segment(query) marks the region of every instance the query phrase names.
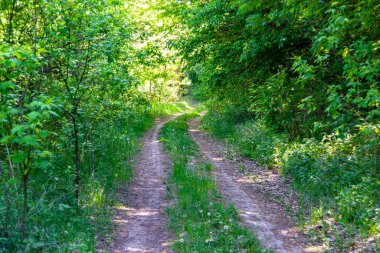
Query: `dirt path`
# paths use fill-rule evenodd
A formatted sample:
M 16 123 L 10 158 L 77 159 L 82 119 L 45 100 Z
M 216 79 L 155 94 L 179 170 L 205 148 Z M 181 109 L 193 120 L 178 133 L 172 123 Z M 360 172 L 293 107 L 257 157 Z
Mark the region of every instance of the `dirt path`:
M 266 198 L 263 193 L 254 188 L 245 175 L 239 171 L 239 164 L 234 161 L 225 159 L 218 148 L 218 144 L 210 137 L 205 133 L 197 130 L 199 123 L 199 118 L 190 120 L 189 125 L 190 134 L 199 147 L 205 158 L 215 166 L 214 174 L 218 187 L 218 191 L 222 194 L 225 201 L 234 204 L 237 209 L 244 225 L 249 228 L 255 231 L 263 247 L 272 249 L 276 252 L 280 253 L 291 252 L 320 252 L 319 250 L 306 245 L 306 239 L 296 228 L 290 218 L 284 215 L 284 210 L 279 206 Z
M 140 154 L 137 158 L 137 164 L 134 179 L 128 191 L 126 198 L 128 202 L 127 206 L 118 207 L 114 222 L 119 226 L 115 233 L 115 237 L 109 252 L 137 252 L 141 253 L 162 252 L 172 252 L 170 249 L 170 235 L 166 228 L 166 217 L 164 210 L 168 203 L 164 198 L 166 194 L 166 188 L 164 183 L 166 176 L 166 169 L 170 168 L 170 160 L 164 153 L 162 149 L 162 145 L 158 140 L 158 133 L 162 125 L 176 117 L 172 117 L 171 119 L 158 122 L 154 128 L 148 132 L 143 140 Z

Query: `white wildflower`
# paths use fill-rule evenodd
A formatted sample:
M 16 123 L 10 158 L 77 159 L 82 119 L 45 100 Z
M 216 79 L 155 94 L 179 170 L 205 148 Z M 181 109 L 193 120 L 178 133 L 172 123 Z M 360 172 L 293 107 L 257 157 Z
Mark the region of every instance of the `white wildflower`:
M 225 225 L 223 228 L 224 230 L 228 230 L 229 228 L 229 226 Z

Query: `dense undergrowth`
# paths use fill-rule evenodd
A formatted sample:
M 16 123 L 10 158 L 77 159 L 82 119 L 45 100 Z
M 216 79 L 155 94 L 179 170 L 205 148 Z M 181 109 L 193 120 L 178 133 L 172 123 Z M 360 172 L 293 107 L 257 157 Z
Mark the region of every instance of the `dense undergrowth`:
M 335 243 L 342 247 L 350 247 L 354 241 L 354 237 L 360 234 L 362 238 L 368 238 L 379 234 L 380 228 L 380 199 L 379 160 L 380 140 L 378 134 L 378 127 L 374 126 L 362 127 L 357 133 L 340 135 L 335 134 L 327 135 L 321 140 L 310 138 L 290 141 L 286 135 L 278 133 L 263 122 L 246 117 L 242 117 L 238 108 L 231 106 L 219 106 L 210 111 L 203 119 L 203 127 L 209 131 L 217 139 L 225 141 L 230 148 L 245 156 L 257 161 L 268 169 L 278 168 L 285 177 L 290 177 L 293 181 L 293 185 L 301 193 L 301 211 L 296 215 L 299 223 L 304 225 L 321 224 L 324 228 L 319 236 L 322 241 L 327 235 L 322 235 L 334 229 L 335 237 Z M 329 227 L 328 221 L 332 219 L 342 225 L 337 228 Z
M 188 82 L 182 73 L 178 57 L 173 50 L 167 46 L 167 37 L 164 33 L 170 22 L 157 23 L 165 19 L 149 1 L 93 0 L 2 0 L 0 6 L 0 252 L 95 252 L 97 245 L 104 243 L 110 233 L 110 208 L 118 200 L 112 196 L 133 177 L 131 165 L 134 154 L 139 146 L 139 138 L 154 122 L 155 118 L 171 114 L 185 105 L 175 103 L 182 96 Z
M 28 231 L 27 237 L 22 240 L 19 230 L 9 230 L 4 233 L 0 234 L 0 252 L 95 252 L 97 247 L 109 236 L 113 226 L 111 222 L 112 208 L 118 201 L 115 194 L 120 187 L 124 188 L 131 179 L 133 175 L 132 165 L 134 156 L 139 147 L 139 139 L 154 123 L 155 117 L 164 117 L 179 111 L 185 107 L 184 103 L 172 104 L 155 103 L 153 107 L 127 108 L 110 124 L 106 122 L 99 123 L 94 130 L 92 137 L 81 145 L 81 165 L 83 169 L 81 196 L 78 204 L 74 194 L 76 186 L 72 184 L 74 177 L 72 170 L 72 163 L 68 151 L 63 148 L 56 147 L 56 152 L 47 169 L 39 171 L 30 181 L 31 197 L 27 203 L 29 210 L 27 217 Z M 9 190 L 8 195 L 12 200 L 8 226 L 17 226 L 18 218 L 20 214 L 20 199 L 14 199 L 18 185 L 14 182 L 9 182 Z M 3 207 L 0 211 L 0 217 L 4 220 L 6 210 Z M 0 197 L 0 203 L 5 203 L 6 197 L 3 193 Z
M 255 160 L 269 169 L 276 167 L 287 177 L 293 179 L 294 185 L 302 195 L 300 202 L 305 212 L 297 217 L 303 223 L 318 223 L 326 245 L 335 243 L 348 246 L 341 251 L 356 247 L 352 238 L 359 234 L 365 239 L 379 234 L 380 180 L 379 160 L 380 144 L 379 42 L 378 37 L 380 26 L 378 19 L 380 8 L 375 0 L 323 1 L 291 0 L 287 1 L 277 0 L 270 1 L 256 0 L 230 1 L 211 0 L 167 5 L 174 15 L 181 16 L 181 23 L 187 30 L 177 45 L 186 61 L 185 70 L 191 81 L 191 91 L 194 97 L 208 104 L 209 111 L 204 120 L 204 125 L 215 137 L 225 140 L 242 154 Z
M 131 179 L 130 161 L 137 147 L 138 138 L 153 122 L 153 117 L 173 113 L 177 106 L 170 104 L 185 94 L 190 80 L 192 93 L 199 99 L 209 102 L 210 112 L 204 120 L 204 126 L 216 137 L 227 141 L 244 155 L 256 160 L 268 168 L 278 167 L 285 176 L 291 177 L 307 203 L 302 223 L 321 222 L 323 227 L 332 220 L 337 221 L 348 234 L 359 233 L 364 239 L 379 233 L 380 215 L 379 126 L 380 112 L 379 73 L 379 6 L 376 0 L 322 1 L 292 0 L 193 1 L 161 0 L 150 1 L 94 0 L 3 0 L 0 7 L 0 251 L 15 252 L 94 251 L 98 235 L 110 228 L 108 203 L 119 184 Z
M 200 162 L 199 151 L 197 146 L 190 138 L 187 131 L 188 127 L 186 120 L 190 117 L 194 117 L 196 114 L 186 114 L 164 125 L 160 133 L 160 139 L 164 144 L 164 148 L 172 157 L 174 165 L 169 181 L 168 189 L 170 197 L 175 199 L 174 205 L 167 210 L 170 220 L 170 228 L 177 234 L 177 239 L 173 247 L 180 252 L 269 252 L 264 250 L 260 249 L 257 239 L 253 237 L 252 233 L 238 224 L 238 215 L 236 210 L 232 205 L 226 206 L 222 203 L 221 199 L 216 189 L 215 183 L 210 177 L 210 172 L 212 169 L 212 165 Z

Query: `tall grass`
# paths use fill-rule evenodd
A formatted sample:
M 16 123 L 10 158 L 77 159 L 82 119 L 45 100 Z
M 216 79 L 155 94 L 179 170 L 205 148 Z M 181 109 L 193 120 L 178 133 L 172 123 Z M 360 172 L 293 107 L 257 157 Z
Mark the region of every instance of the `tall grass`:
M 0 228 L 0 252 L 95 252 L 99 245 L 110 239 L 112 224 L 112 206 L 117 204 L 118 200 L 115 195 L 121 187 L 125 190 L 128 183 L 133 177 L 133 160 L 139 148 L 140 137 L 154 124 L 154 118 L 167 116 L 184 108 L 182 104 L 172 105 L 155 103 L 152 108 L 147 103 L 139 107 L 125 106 L 121 113 L 109 112 L 111 119 L 93 124 L 94 128 L 89 131 L 82 131 L 89 133 L 85 136 L 81 136 L 81 191 L 79 203 L 75 197 L 73 158 L 71 154 L 71 140 L 63 139 L 50 149 L 55 150 L 50 165 L 43 170 L 35 171 L 31 178 L 28 203 L 29 212 L 27 216 L 28 232 L 27 236 L 23 241 L 18 228 L 21 209 L 22 194 L 17 191 L 21 188 L 12 181 L 8 182 L 9 195 L 12 202 L 10 211 L 9 224 L 17 228 L 9 234 L 3 234 Z M 6 198 L 2 187 L 0 187 L 0 227 L 5 226 L 4 222 L 6 213 L 5 206 Z
M 160 103 L 158 102 L 152 103 L 152 109 L 151 113 L 157 117 L 163 117 L 171 115 L 189 109 L 189 104 L 185 101 L 183 100 L 176 103 Z

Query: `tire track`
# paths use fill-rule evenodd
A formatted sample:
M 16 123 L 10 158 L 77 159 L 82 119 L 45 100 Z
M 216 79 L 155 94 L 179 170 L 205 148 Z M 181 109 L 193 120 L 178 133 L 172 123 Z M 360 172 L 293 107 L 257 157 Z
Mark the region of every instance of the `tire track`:
M 249 184 L 242 173 L 239 172 L 239 165 L 232 160 L 226 160 L 224 156 L 220 155 L 216 142 L 207 134 L 198 130 L 199 118 L 189 120 L 189 131 L 192 138 L 198 145 L 205 159 L 214 165 L 214 175 L 218 190 L 222 195 L 226 202 L 231 203 L 238 209 L 243 225 L 255 232 L 263 247 L 271 249 L 278 253 L 301 252 L 320 252 L 318 248 L 309 247 L 306 243 L 306 237 L 297 229 L 292 220 L 285 216 L 285 212 L 281 207 L 265 198 L 264 194 L 254 190 Z
M 166 170 L 170 168 L 170 158 L 164 154 L 162 145 L 158 140 L 158 132 L 165 123 L 172 120 L 178 116 L 175 116 L 168 119 L 158 122 L 153 129 L 146 134 L 143 140 L 140 154 L 137 158 L 137 163 L 133 180 L 127 194 L 128 205 L 123 207 L 118 208 L 114 221 L 118 225 L 113 242 L 109 252 L 137 252 L 141 253 L 172 252 L 170 248 L 170 234 L 167 230 L 167 218 L 165 212 L 165 208 L 169 204 L 164 198 L 166 194 L 166 188 L 164 183 L 167 174 Z

